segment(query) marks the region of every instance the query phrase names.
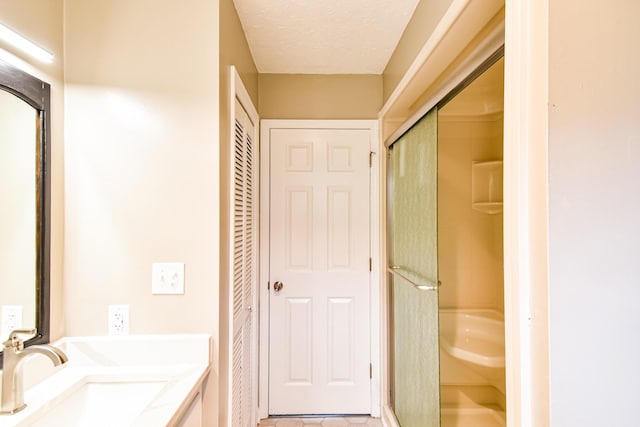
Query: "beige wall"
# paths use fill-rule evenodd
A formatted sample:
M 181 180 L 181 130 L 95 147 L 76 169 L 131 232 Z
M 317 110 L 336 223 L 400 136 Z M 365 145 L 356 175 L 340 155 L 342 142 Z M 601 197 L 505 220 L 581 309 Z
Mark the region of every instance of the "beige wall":
M 549 323 L 550 388 L 551 426 L 558 427 L 632 426 L 638 424 L 638 384 L 640 380 L 640 345 L 637 338 L 640 327 L 640 264 L 637 259 L 640 240 L 640 167 L 640 119 L 638 105 L 640 97 L 640 58 L 635 44 L 640 38 L 640 2 L 631 0 L 606 3 L 577 0 L 551 0 L 549 4 Z
M 232 0 L 220 0 L 220 175 L 219 179 L 220 191 L 220 299 L 221 303 L 219 316 L 220 320 L 220 406 L 218 421 L 220 426 L 227 425 L 228 410 L 227 392 L 229 381 L 228 372 L 229 366 L 228 347 L 229 333 L 228 311 L 229 288 L 229 259 L 230 255 L 228 234 L 229 226 L 229 208 L 230 144 L 231 140 L 230 131 L 230 65 L 234 66 L 239 74 L 256 108 L 258 100 L 258 74 Z
M 220 0 L 220 101 L 221 115 L 225 117 L 220 119 L 228 118 L 229 90 L 229 66 L 234 65 L 243 82 L 251 97 L 255 107 L 258 107 L 258 72 L 255 65 L 244 33 L 234 5 L 232 0 Z M 224 122 L 221 126 L 221 132 L 226 131 L 228 136 L 228 123 Z
M 107 310 L 109 304 L 130 304 L 130 333 L 210 333 L 213 337 L 215 349 L 204 401 L 204 425 L 215 426 L 218 411 L 219 279 L 219 126 L 218 1 L 192 0 L 188 6 L 169 0 L 65 0 L 65 7 L 65 248 L 65 280 L 64 299 L 66 335 L 98 335 L 107 333 Z M 185 262 L 185 295 L 151 295 L 151 264 L 156 261 Z
M 503 247 L 502 213 L 490 214 L 472 209 L 472 162 L 502 159 L 502 115 L 485 117 L 441 117 L 438 123 L 438 227 L 439 277 L 443 284 L 440 290 L 440 307 L 445 308 L 491 308 L 502 312 L 504 308 Z
M 262 119 L 375 119 L 382 106 L 382 75 L 311 75 L 289 74 L 259 74 L 259 111 Z
M 412 17 L 386 67 L 383 73 L 383 97 L 384 103 L 388 99 L 416 57 L 418 53 L 434 30 L 453 0 L 430 0 L 428 1 L 420 1 L 417 6 Z
M 62 301 L 64 221 L 64 187 L 63 183 L 64 169 L 64 129 L 63 56 L 63 0 L 22 0 L 20 1 L 3 1 L 0 10 L 0 22 L 6 25 L 47 50 L 54 55 L 54 61 L 50 64 L 44 64 L 30 58 L 1 41 L 0 48 L 15 56 L 23 69 L 51 85 L 51 152 L 52 156 L 51 175 L 51 287 L 51 339 L 60 338 L 64 333 Z

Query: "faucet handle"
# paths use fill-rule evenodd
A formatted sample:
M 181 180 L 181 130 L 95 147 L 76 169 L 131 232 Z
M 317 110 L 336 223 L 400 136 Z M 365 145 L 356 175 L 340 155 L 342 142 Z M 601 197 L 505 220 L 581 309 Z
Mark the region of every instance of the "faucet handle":
M 23 340 L 19 338 L 19 335 L 26 335 L 35 336 L 37 332 L 37 328 L 33 328 L 29 329 L 16 329 L 11 332 L 7 341 L 3 342 L 3 346 L 7 348 L 11 348 L 12 347 L 21 350 L 23 346 Z

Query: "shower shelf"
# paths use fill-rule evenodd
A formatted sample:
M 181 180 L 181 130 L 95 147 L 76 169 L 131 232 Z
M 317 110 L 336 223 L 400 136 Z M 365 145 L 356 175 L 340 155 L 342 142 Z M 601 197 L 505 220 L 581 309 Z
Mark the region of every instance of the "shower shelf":
M 493 160 L 491 161 L 472 162 L 472 205 L 473 209 L 489 214 L 496 214 L 502 212 L 503 208 L 503 160 Z

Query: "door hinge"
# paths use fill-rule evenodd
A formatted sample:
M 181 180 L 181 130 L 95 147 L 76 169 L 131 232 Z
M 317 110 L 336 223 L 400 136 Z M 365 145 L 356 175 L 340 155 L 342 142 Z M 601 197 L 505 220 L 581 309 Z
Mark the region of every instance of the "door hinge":
M 369 368 L 370 366 L 369 374 L 370 372 L 370 379 L 372 379 L 372 364 L 370 364 Z
M 369 271 L 372 272 L 372 258 L 369 258 Z
M 370 150 L 369 157 L 369 166 L 371 169 L 373 162 L 373 157 L 375 154 L 375 152 L 371 151 Z

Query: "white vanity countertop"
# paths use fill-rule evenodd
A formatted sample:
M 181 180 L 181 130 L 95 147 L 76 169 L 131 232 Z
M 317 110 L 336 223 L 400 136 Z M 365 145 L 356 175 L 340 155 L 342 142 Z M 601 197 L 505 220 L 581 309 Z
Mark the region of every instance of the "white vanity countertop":
M 0 427 L 42 426 L 53 427 L 69 427 L 73 425 L 86 425 L 88 418 L 93 426 L 105 425 L 105 418 L 116 417 L 118 425 L 142 427 L 172 426 L 180 419 L 197 395 L 210 370 L 211 339 L 210 335 L 146 335 L 142 336 L 102 337 L 69 337 L 52 344 L 63 349 L 70 361 L 61 367 L 44 369 L 51 363 L 45 359 L 33 364 L 33 370 L 49 370 L 43 374 L 48 377 L 25 391 L 25 401 L 27 408 L 17 414 L 0 416 Z M 111 402 L 102 395 L 77 396 L 87 384 L 105 384 L 117 393 L 120 400 Z M 74 421 L 81 414 L 85 424 L 69 424 L 69 409 L 63 410 L 63 403 L 73 400 L 74 404 L 67 407 L 72 408 Z M 137 390 L 148 386 L 148 397 L 141 397 Z M 93 414 L 87 412 L 90 406 L 98 409 L 97 419 L 92 419 Z M 27 364 L 25 372 L 31 368 Z

